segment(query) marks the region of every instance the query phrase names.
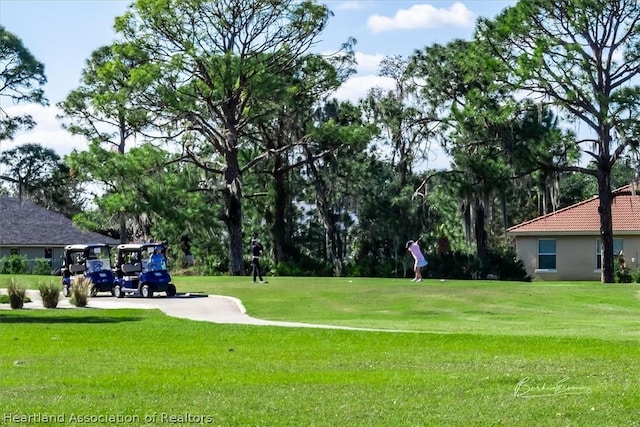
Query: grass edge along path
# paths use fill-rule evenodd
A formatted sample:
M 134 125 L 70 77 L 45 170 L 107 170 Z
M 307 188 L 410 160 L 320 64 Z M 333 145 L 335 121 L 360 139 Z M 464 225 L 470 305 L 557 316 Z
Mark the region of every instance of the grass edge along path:
M 268 286 L 250 286 L 241 278 L 199 278 L 185 277 L 181 286 L 190 291 L 234 296 L 241 300 L 249 315 L 260 319 L 324 324 L 379 329 L 445 333 L 499 334 L 532 336 L 581 337 L 640 340 L 640 284 L 604 285 L 597 282 L 536 282 L 532 283 L 487 281 L 448 281 L 430 280 L 417 284 L 400 279 L 340 278 L 273 278 Z
M 418 284 L 402 279 L 274 277 L 268 285 L 251 285 L 249 277 L 179 277 L 173 278 L 179 291 L 233 296 L 240 299 L 250 317 L 267 320 L 323 324 L 347 327 L 438 333 L 502 334 L 532 336 L 577 337 L 640 340 L 640 316 L 637 316 L 640 299 L 640 286 L 636 284 L 605 285 L 595 282 L 547 282 L 449 281 L 429 280 Z M 48 279 L 21 276 L 34 290 L 38 280 Z

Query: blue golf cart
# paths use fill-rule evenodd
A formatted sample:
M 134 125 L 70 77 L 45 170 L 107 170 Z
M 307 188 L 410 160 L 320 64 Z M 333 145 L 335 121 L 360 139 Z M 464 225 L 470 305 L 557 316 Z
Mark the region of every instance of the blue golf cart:
M 110 253 L 110 247 L 105 244 L 75 244 L 64 247 L 62 270 L 61 268 L 62 277 L 63 296 L 69 297 L 71 293 L 73 278 L 78 277 L 84 277 L 90 281 L 90 296 L 96 296 L 98 292 L 109 292 L 113 293 L 114 275 L 112 269 Z
M 115 277 L 113 291 L 114 297 L 121 298 L 130 294 L 139 294 L 145 298 L 151 298 L 156 293 L 164 292 L 169 297 L 176 296 L 176 286 L 171 283 L 172 279 L 167 269 L 166 259 L 163 245 L 159 243 L 145 243 L 143 244 L 121 244 L 116 247 L 115 265 L 114 269 Z

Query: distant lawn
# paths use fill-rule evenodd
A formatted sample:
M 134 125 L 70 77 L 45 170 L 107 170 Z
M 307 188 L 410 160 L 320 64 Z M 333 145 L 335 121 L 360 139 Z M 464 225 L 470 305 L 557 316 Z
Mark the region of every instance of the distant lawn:
M 182 420 L 184 425 L 196 425 L 198 421 L 221 426 L 547 426 L 616 426 L 639 425 L 637 384 L 640 377 L 640 285 L 603 285 L 595 282 L 521 283 L 466 281 L 431 281 L 415 284 L 401 279 L 270 278 L 269 285 L 252 285 L 248 277 L 174 277 L 178 292 L 201 292 L 236 296 L 242 300 L 250 315 L 259 318 L 364 327 L 420 331 L 398 333 L 224 325 L 170 318 L 155 310 L 0 310 L 0 424 L 19 425 L 20 417 L 38 414 L 57 416 L 67 425 L 89 425 L 77 415 L 93 416 L 91 425 L 116 425 L 106 417 L 122 417 L 132 425 L 159 425 Z

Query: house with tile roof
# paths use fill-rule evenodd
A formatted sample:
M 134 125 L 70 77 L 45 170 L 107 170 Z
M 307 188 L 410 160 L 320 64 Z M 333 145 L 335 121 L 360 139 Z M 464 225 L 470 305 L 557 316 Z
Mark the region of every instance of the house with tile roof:
M 598 211 L 599 198 L 596 196 L 587 200 L 522 223 L 507 229 L 507 234 L 515 237 L 517 257 L 522 260 L 529 274 L 536 280 L 600 280 L 601 270 L 600 219 Z M 622 254 L 628 266 L 634 269 L 640 265 L 640 193 L 636 186 L 629 185 L 613 191 L 612 214 L 614 245 L 614 254 Z
M 120 241 L 101 234 L 80 229 L 69 219 L 64 216 L 46 209 L 28 200 L 20 200 L 16 198 L 0 197 L 0 258 L 14 254 L 24 256 L 31 260 L 41 258 L 49 259 L 53 268 L 57 268 L 62 256 L 64 247 L 70 244 L 106 243 L 112 245 L 117 245 Z

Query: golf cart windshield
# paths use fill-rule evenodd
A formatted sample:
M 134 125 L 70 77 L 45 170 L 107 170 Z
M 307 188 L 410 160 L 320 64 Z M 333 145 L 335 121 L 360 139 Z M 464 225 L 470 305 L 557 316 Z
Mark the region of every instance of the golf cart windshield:
M 146 265 L 146 269 L 149 271 L 160 271 L 167 270 L 166 261 L 164 257 L 164 256 L 155 254 L 151 256 Z
M 142 248 L 143 264 L 143 270 L 152 272 L 155 271 L 160 271 L 167 270 L 166 260 L 164 255 L 162 252 L 162 247 L 158 245 L 146 245 Z
M 94 272 L 106 270 L 111 270 L 111 264 L 109 258 L 102 258 L 98 259 L 91 259 L 86 261 L 86 268 L 87 272 Z

